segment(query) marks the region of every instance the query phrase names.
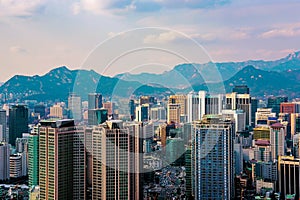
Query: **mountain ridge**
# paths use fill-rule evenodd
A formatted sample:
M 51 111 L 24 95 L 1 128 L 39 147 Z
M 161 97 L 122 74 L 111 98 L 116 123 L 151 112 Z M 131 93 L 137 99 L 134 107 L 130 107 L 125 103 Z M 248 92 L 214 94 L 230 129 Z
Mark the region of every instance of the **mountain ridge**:
M 13 93 L 16 99 L 27 99 L 50 100 L 54 101 L 59 100 L 66 100 L 70 92 L 78 93 L 83 99 L 87 98 L 88 93 L 98 92 L 103 94 L 105 96 L 129 96 L 134 93 L 141 94 L 146 94 L 150 91 L 157 91 L 163 93 L 170 93 L 169 88 L 142 85 L 141 83 L 132 81 L 125 81 L 101 75 L 92 70 L 86 70 L 82 69 L 76 70 L 70 70 L 65 65 L 51 70 L 47 73 L 41 76 L 37 75 L 32 76 L 16 75 L 11 78 L 0 87 L 0 93 L 4 94 L 7 93 Z
M 210 62 L 202 64 L 192 63 L 186 63 L 177 65 L 173 68 L 160 74 L 147 73 L 135 74 L 125 73 L 114 76 L 124 80 L 129 80 L 136 81 L 140 82 L 144 84 L 148 84 L 152 80 L 161 85 L 165 85 L 167 87 L 183 88 L 192 85 L 207 82 L 218 82 L 218 80 L 214 80 L 214 74 L 216 73 L 220 74 L 220 79 L 225 80 L 229 79 L 246 66 L 252 65 L 256 68 L 264 70 L 268 70 L 280 72 L 290 70 L 300 69 L 300 51 L 299 51 L 289 54 L 285 57 L 273 61 L 255 60 L 251 60 L 239 62 Z M 175 77 L 177 81 L 170 80 L 170 77 Z
M 146 82 L 141 83 L 135 80 L 124 80 L 123 77 L 110 77 L 99 74 L 93 70 L 79 69 L 71 70 L 65 66 L 58 67 L 49 71 L 43 75 L 36 75 L 32 76 L 16 75 L 11 78 L 0 86 L 0 93 L 5 94 L 10 93 L 14 95 L 16 99 L 36 99 L 40 101 L 47 100 L 66 100 L 70 92 L 75 92 L 82 96 L 83 100 L 87 98 L 87 94 L 91 92 L 98 92 L 108 97 L 115 96 L 130 98 L 131 95 L 166 95 L 178 92 L 188 92 L 192 90 L 196 91 L 209 89 L 216 94 L 223 87 L 229 93 L 235 85 L 248 85 L 252 95 L 262 97 L 270 95 L 284 95 L 292 97 L 300 97 L 300 64 L 300 52 L 296 52 L 276 61 L 264 61 L 259 66 L 247 65 L 242 67 L 233 62 L 224 63 L 219 65 L 218 68 L 223 70 L 223 74 L 211 67 L 214 63 L 207 63 L 206 65 L 194 64 L 182 64 L 174 67 L 175 71 L 171 72 L 163 72 L 163 79 L 170 84 L 166 84 L 158 81 L 162 74 L 156 74 L 144 73 L 144 79 L 149 78 Z M 225 80 L 224 77 L 229 72 L 234 74 L 229 78 Z M 248 63 L 259 62 L 261 61 L 247 61 Z M 273 63 L 273 66 L 265 66 L 269 63 Z M 282 69 L 278 70 L 278 66 L 282 66 Z M 203 77 L 200 73 L 204 73 Z M 233 70 L 241 68 L 240 70 Z

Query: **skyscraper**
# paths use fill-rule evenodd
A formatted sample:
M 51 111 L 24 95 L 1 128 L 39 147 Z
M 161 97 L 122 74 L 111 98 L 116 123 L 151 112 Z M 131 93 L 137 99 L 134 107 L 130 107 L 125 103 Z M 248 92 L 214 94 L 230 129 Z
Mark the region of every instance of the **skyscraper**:
M 193 181 L 192 174 L 192 154 L 191 156 L 192 151 L 192 147 L 190 145 L 186 147 L 185 158 L 186 177 L 186 195 L 188 199 L 192 199 L 193 194 L 192 185 L 192 179 Z
M 185 161 L 184 160 L 184 154 L 185 150 L 184 141 L 182 138 L 168 138 L 166 142 L 167 143 L 166 148 L 166 155 L 167 161 L 170 165 L 179 166 L 183 166 Z
M 279 187 L 279 191 L 281 195 L 281 199 L 287 199 L 288 196 L 294 196 L 294 199 L 299 199 L 300 195 L 300 159 L 296 159 L 292 156 L 279 156 L 278 161 Z
M 93 161 L 92 184 L 93 188 L 92 195 L 92 199 L 120 199 L 118 200 L 127 199 L 142 199 L 142 193 L 141 191 L 142 187 L 140 173 L 141 173 L 142 161 L 141 155 L 142 149 L 142 142 L 139 136 L 141 129 L 140 125 L 127 125 L 123 126 L 123 121 L 114 120 L 93 128 L 92 149 Z
M 269 118 L 276 118 L 276 113 L 271 111 L 273 110 L 270 108 L 258 108 L 256 113 L 255 114 L 255 126 L 262 125 L 270 125 L 269 122 Z
M 239 94 L 235 92 L 227 94 L 226 95 L 226 102 L 225 106 L 227 110 L 228 109 L 234 110 L 239 109 L 243 110 L 246 114 L 246 125 L 249 126 L 251 125 L 251 101 L 250 94 Z
M 73 93 L 71 93 L 68 98 L 68 107 L 70 111 L 70 118 L 74 119 L 76 121 L 80 121 L 82 118 L 82 106 L 81 97 Z
M 221 112 L 224 106 L 224 96 L 220 94 L 216 95 L 213 95 L 209 94 L 205 91 L 199 91 L 199 102 L 200 104 L 199 119 L 202 119 L 204 115 L 217 115 L 221 114 Z
M 50 117 L 55 118 L 63 119 L 63 107 L 60 105 L 52 105 L 54 106 L 50 107 Z
M 285 155 L 285 132 L 284 127 L 283 125 L 279 123 L 274 123 L 276 124 L 272 124 L 270 128 L 270 140 L 272 155 L 272 159 L 278 159 L 278 156 L 282 156 Z
M 135 120 L 139 122 L 144 122 L 149 120 L 149 104 L 145 104 L 141 105 L 140 104 L 137 108 L 136 106 L 136 112 L 135 116 L 136 116 Z
M 180 111 L 181 109 L 180 104 L 168 104 L 167 115 L 167 117 L 168 123 L 172 123 L 172 122 L 176 123 L 180 123 Z
M 194 122 L 194 133 L 192 151 L 193 192 L 196 200 L 205 199 L 234 199 L 234 168 L 233 163 L 234 155 L 233 140 L 235 132 L 234 129 L 234 121 L 222 119 L 221 116 L 205 116 L 203 120 Z
M 5 181 L 10 179 L 10 163 L 9 165 L 10 159 L 10 149 L 8 144 L 3 142 L 0 142 L 0 181 Z
M 8 142 L 6 133 L 7 125 L 7 120 L 6 111 L 4 110 L 0 110 L 0 129 L 1 127 L 0 134 L 0 142 L 4 141 L 7 142 Z
M 280 103 L 280 113 L 290 113 L 288 114 L 295 113 L 299 113 L 300 111 L 300 103 L 298 102 L 282 102 L 284 103 Z
M 38 126 L 36 126 L 31 134 L 30 133 L 28 144 L 28 171 L 29 187 L 35 186 L 39 185 L 39 139 Z
M 291 138 L 293 138 L 293 136 L 299 133 L 300 133 L 300 114 L 298 113 L 293 113 L 289 116 L 291 116 Z
M 42 199 L 62 199 L 66 200 L 70 199 L 85 199 L 85 170 L 84 166 L 85 160 L 83 160 L 85 154 L 81 148 L 82 147 L 81 142 L 84 142 L 81 134 L 83 134 L 83 130 L 75 128 L 74 120 L 59 120 L 57 121 L 45 120 L 40 122 L 39 135 L 39 175 L 40 197 Z
M 199 95 L 193 93 L 189 93 L 187 96 L 187 122 L 190 122 L 201 119 L 200 118 L 200 108 Z
M 35 105 L 34 108 L 34 113 L 39 115 L 39 119 L 45 119 L 46 117 L 46 110 L 45 110 L 46 108 L 44 104 L 37 104 L 39 105 Z
M 251 126 L 254 127 L 255 125 L 254 126 L 255 120 L 255 113 L 256 113 L 258 108 L 258 104 L 259 100 L 253 97 L 251 97 Z
M 166 120 L 167 116 L 166 113 L 166 109 L 163 107 L 153 107 L 155 108 L 151 108 L 150 111 L 150 119 L 153 120 Z
M 135 118 L 135 102 L 132 98 L 129 103 L 129 108 L 131 120 L 132 122 Z
M 22 171 L 22 155 L 18 153 L 19 154 L 16 154 L 10 155 L 10 165 L 9 163 L 10 169 L 10 177 L 13 178 L 19 178 L 23 176 Z
M 89 94 L 88 95 L 88 109 L 95 109 L 102 108 L 103 104 L 102 106 L 102 95 L 98 93 L 91 93 Z
M 28 108 L 24 105 L 13 105 L 9 110 L 9 144 L 15 146 L 15 144 L 16 138 L 20 138 L 22 137 L 22 133 L 27 133 L 28 131 Z
M 88 112 L 88 124 L 91 125 L 97 125 L 103 123 L 107 120 L 108 120 L 108 110 L 103 108 L 99 109 L 89 109 Z
M 172 95 L 169 97 L 168 104 L 176 104 L 180 105 L 180 115 L 183 116 L 181 115 L 186 115 L 186 102 L 187 96 L 182 94 L 178 94 L 176 95 Z
M 276 97 L 269 97 L 267 101 L 267 106 L 268 108 L 272 108 L 272 112 L 275 112 L 277 116 L 279 114 L 280 110 L 280 104 L 284 102 L 287 102 L 288 101 L 288 97 L 283 96 L 280 96 Z

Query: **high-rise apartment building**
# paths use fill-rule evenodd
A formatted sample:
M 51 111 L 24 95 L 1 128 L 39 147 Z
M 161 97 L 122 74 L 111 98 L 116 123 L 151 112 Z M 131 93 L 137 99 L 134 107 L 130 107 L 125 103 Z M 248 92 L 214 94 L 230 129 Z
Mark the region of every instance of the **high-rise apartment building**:
M 19 178 L 23 176 L 22 171 L 22 155 L 20 154 L 12 154 L 14 155 L 10 155 L 10 165 L 9 163 L 10 169 L 10 177 L 13 178 Z
M 17 138 L 21 138 L 23 133 L 27 133 L 28 131 L 28 108 L 24 105 L 13 105 L 9 110 L 9 144 L 15 146 L 16 137 Z
M 224 119 L 220 116 L 205 116 L 202 121 L 194 121 L 194 131 L 192 151 L 193 191 L 196 200 L 205 199 L 234 199 L 234 148 L 233 146 L 234 142 L 233 138 L 235 133 L 233 121 Z
M 33 130 L 29 137 L 28 144 L 28 171 L 29 187 L 31 187 L 39 185 L 39 134 L 38 132 L 39 130 L 37 125 Z
M 52 120 L 45 120 L 40 122 L 39 133 L 39 175 L 40 197 L 42 199 L 62 199 L 66 200 L 70 199 L 85 199 L 85 190 L 86 192 L 85 183 L 85 156 L 84 149 L 81 149 L 84 143 L 83 134 L 84 133 L 82 129 L 76 129 L 74 122 L 74 120 L 60 120 L 56 121 Z
M 141 127 L 137 124 L 128 125 L 123 125 L 123 122 L 118 120 L 111 120 L 113 121 L 108 121 L 104 124 L 93 128 L 92 139 L 92 153 L 93 157 L 92 176 L 92 199 L 120 199 L 118 200 L 127 199 L 142 199 L 142 184 L 140 175 L 142 167 L 142 159 L 141 155 L 142 149 L 142 142 L 139 135 L 141 131 Z

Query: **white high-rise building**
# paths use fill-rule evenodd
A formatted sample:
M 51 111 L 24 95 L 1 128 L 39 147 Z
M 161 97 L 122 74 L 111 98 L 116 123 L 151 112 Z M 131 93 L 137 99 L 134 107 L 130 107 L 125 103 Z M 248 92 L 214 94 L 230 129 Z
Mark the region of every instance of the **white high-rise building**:
M 16 154 L 10 155 L 10 177 L 13 178 L 18 178 L 23 176 L 22 169 L 22 154 L 18 154 L 20 153 Z
M 274 123 L 276 124 L 272 124 L 270 128 L 270 139 L 272 155 L 272 160 L 276 159 L 277 161 L 278 157 L 279 156 L 284 156 L 285 154 L 285 130 L 283 125 L 279 123 Z
M 223 109 L 224 105 L 224 95 L 220 94 L 216 94 L 216 95 L 209 94 L 205 91 L 199 91 L 199 97 L 200 109 L 199 107 L 200 112 L 199 113 L 200 119 L 202 119 L 204 115 L 220 115 Z
M 150 111 L 150 119 L 153 120 L 166 120 L 167 117 L 166 110 L 164 107 L 154 107 L 156 108 L 151 108 Z
M 187 96 L 187 122 L 189 123 L 200 119 L 200 105 L 199 96 L 197 94 L 193 93 L 189 93 Z
M 228 109 L 234 110 L 241 109 L 246 113 L 246 125 L 251 125 L 251 99 L 250 94 L 239 94 L 235 92 L 231 92 L 233 93 L 226 94 L 226 99 L 225 108 Z
M 245 130 L 246 126 L 246 115 L 244 111 L 242 110 L 222 110 L 222 114 L 223 116 L 235 119 L 235 128 L 236 132 Z
M 272 118 L 276 117 L 276 113 L 272 113 L 272 108 L 257 108 L 257 112 L 255 114 L 255 126 L 260 125 L 260 126 L 263 125 L 269 125 L 268 122 L 269 118 L 272 117 Z
M 142 141 L 139 135 L 141 132 L 141 126 L 138 124 L 125 124 L 125 126 L 121 120 L 112 120 L 93 128 L 92 137 L 92 153 L 93 157 L 92 170 L 92 199 L 120 199 L 118 200 L 127 199 L 142 199 L 142 184 L 140 175 L 142 167 Z

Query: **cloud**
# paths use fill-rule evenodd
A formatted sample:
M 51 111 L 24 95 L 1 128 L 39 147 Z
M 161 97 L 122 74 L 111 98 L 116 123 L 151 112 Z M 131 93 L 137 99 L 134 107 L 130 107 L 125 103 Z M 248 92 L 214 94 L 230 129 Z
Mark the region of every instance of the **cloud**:
M 139 12 L 153 12 L 158 11 L 162 9 L 175 9 L 186 8 L 190 9 L 209 8 L 218 6 L 230 3 L 232 0 L 183 0 L 185 1 L 179 0 L 80 0 L 72 4 L 72 8 L 73 14 L 78 14 L 81 12 L 86 12 L 97 15 L 100 14 L 123 14 L 126 12 L 130 12 L 134 11 Z
M 0 0 L 0 16 L 19 17 L 25 17 L 30 16 L 39 11 L 42 9 L 46 2 L 46 0 L 25 0 L 27 1 L 21 0 Z
M 216 41 L 234 41 L 243 40 L 247 39 L 251 37 L 250 30 L 246 29 L 240 29 L 234 30 L 223 28 L 224 29 L 219 29 L 219 31 L 215 31 L 203 33 L 190 34 L 190 36 L 194 39 L 201 41 L 207 41 L 205 42 Z M 194 32 L 196 32 L 195 30 Z
M 148 35 L 144 38 L 143 43 L 148 44 L 167 43 L 172 42 L 176 40 L 180 39 L 184 36 L 182 36 L 175 32 L 169 31 L 170 32 L 166 32 L 158 34 L 154 34 Z
M 81 0 L 72 4 L 72 8 L 73 14 L 78 14 L 81 12 L 86 12 L 97 15 L 109 15 L 111 10 L 128 10 L 133 8 L 134 6 L 130 0 Z
M 272 28 L 272 29 L 262 33 L 259 37 L 266 39 L 268 39 L 276 37 L 293 37 L 300 36 L 300 23 L 296 23 L 294 24 L 289 24 L 281 26 L 276 26 L 278 27 Z
M 185 1 L 179 0 L 156 0 L 156 2 L 158 2 L 163 6 L 169 8 L 187 8 L 194 9 L 205 8 L 209 8 L 223 5 L 231 3 L 231 0 L 183 0 Z
M 19 46 L 13 46 L 9 48 L 9 50 L 11 53 L 18 54 L 23 54 L 27 52 L 27 50 L 26 49 Z

